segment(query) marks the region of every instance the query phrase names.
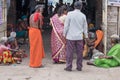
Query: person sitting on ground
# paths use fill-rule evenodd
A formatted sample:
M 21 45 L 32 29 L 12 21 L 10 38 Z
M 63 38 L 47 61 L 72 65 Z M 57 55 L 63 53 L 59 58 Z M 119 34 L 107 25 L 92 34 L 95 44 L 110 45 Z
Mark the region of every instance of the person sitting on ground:
M 111 41 L 112 47 L 106 55 L 102 56 L 100 56 L 97 58 L 92 62 L 88 62 L 87 64 L 92 65 L 96 65 L 94 66 L 106 68 L 115 67 L 120 65 L 120 52 L 119 54 L 120 50 L 119 37 L 119 36 L 115 34 L 111 36 Z
M 15 51 L 14 50 L 10 48 L 11 47 L 7 45 L 8 38 L 6 37 L 2 37 L 0 40 L 0 63 L 9 64 L 11 64 L 15 62 L 17 63 L 18 60 L 14 59 L 13 56 L 13 52 L 11 51 Z M 17 50 L 17 52 L 18 52 L 18 51 Z M 17 57 L 18 57 L 18 56 L 17 55 Z
M 5 63 L 3 64 L 9 63 L 13 63 L 12 55 L 9 47 L 4 44 L 6 43 L 8 38 L 6 37 L 1 37 L 0 42 L 0 63 Z
M 103 48 L 104 48 L 102 40 L 104 35 L 103 30 L 102 32 L 101 26 L 99 27 L 95 27 L 96 35 L 97 38 L 96 39 L 94 47 L 95 48 L 101 52 L 103 52 Z
M 17 26 L 15 30 L 16 34 L 16 37 L 17 41 L 19 38 L 23 38 L 24 40 L 24 44 L 26 42 L 27 30 L 26 32 L 27 28 L 24 22 L 24 20 L 23 22 L 20 18 L 17 25 Z
M 27 15 L 23 15 L 21 18 L 24 24 L 25 29 L 27 29 L 29 25 L 28 23 L 28 19 Z
M 8 36 L 8 41 L 6 42 L 9 43 L 5 45 L 11 46 L 9 47 L 12 49 L 19 49 L 19 48 L 16 38 L 16 32 L 11 32 L 9 38 Z
M 94 48 L 96 38 L 95 27 L 94 29 L 94 24 L 90 23 L 92 24 L 89 24 L 88 33 L 88 39 L 87 44 L 84 45 L 84 49 L 83 54 L 84 59 L 90 59 L 92 56 L 92 52 Z
M 87 46 L 89 47 L 88 58 L 90 59 L 92 57 L 93 53 L 93 51 L 96 39 L 96 35 L 95 31 L 90 31 L 90 29 L 88 33 L 88 37 Z
M 94 48 L 95 49 L 96 49 L 100 51 L 101 52 L 103 52 L 103 48 L 104 48 L 102 41 L 104 33 L 103 32 L 101 29 L 101 27 L 94 27 L 96 37 L 95 41 L 93 41 L 94 46 L 93 44 L 92 48 L 93 46 L 92 52 Z M 92 57 L 92 53 L 91 55 L 90 59 Z
M 21 49 L 12 49 L 9 43 L 9 39 L 6 37 L 2 37 L 0 40 L 0 63 L 9 64 L 15 63 L 20 64 L 22 62 L 22 58 L 27 57 L 25 54 L 25 50 Z M 12 38 L 12 40 L 13 40 L 13 39 Z
M 89 49 L 88 52 L 88 57 L 89 59 L 92 58 L 93 53 L 93 49 L 96 49 L 100 51 L 101 52 L 103 52 L 103 49 L 104 47 L 102 42 L 103 36 L 104 35 L 102 29 L 101 31 L 101 26 L 99 27 L 94 27 L 94 24 L 90 24 L 89 27 L 89 37 L 88 44 L 87 44 L 89 48 L 87 49 Z
M 15 28 L 13 24 L 7 24 L 7 37 L 9 37 L 11 32 L 14 31 Z

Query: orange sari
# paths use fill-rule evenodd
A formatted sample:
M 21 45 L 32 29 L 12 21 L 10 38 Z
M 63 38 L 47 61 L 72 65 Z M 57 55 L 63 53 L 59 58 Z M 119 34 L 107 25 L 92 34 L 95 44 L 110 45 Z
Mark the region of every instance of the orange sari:
M 95 42 L 94 48 L 98 49 L 99 51 L 103 52 L 103 46 L 102 42 L 103 36 L 104 35 L 103 31 L 99 30 L 96 31 L 97 38 Z
M 100 30 L 98 30 L 96 31 L 97 39 L 95 42 L 94 48 L 95 46 L 96 48 L 101 41 L 102 41 L 103 37 L 103 32 Z
M 45 55 L 43 45 L 41 31 L 40 30 L 36 28 L 30 27 L 29 30 L 29 34 L 30 48 L 30 62 L 29 66 L 32 67 L 38 67 L 42 66 L 42 59 L 43 59 Z

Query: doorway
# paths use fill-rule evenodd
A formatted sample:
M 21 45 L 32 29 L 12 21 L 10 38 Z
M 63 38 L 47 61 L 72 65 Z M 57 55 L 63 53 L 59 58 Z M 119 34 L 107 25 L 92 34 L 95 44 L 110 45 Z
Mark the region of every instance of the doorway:
M 89 0 L 82 0 L 86 2 L 83 2 L 83 7 L 82 11 L 85 15 L 86 14 L 87 19 L 88 23 L 89 25 L 89 23 L 93 23 L 95 26 L 100 27 L 100 26 L 102 23 L 102 0 L 91 0 L 93 1 Z

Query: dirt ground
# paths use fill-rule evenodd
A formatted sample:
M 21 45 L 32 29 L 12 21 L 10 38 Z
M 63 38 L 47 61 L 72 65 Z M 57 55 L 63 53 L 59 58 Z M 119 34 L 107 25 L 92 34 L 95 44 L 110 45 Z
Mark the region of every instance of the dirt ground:
M 77 71 L 76 68 L 76 59 L 74 59 L 73 64 L 73 71 L 71 72 L 64 71 L 64 69 L 66 65 L 64 64 L 53 64 L 50 54 L 50 32 L 44 32 L 43 36 L 44 44 L 46 55 L 45 60 L 44 58 L 43 63 L 45 67 L 43 68 L 31 68 L 28 66 L 29 62 L 29 57 L 28 57 L 24 59 L 23 60 L 22 64 L 13 64 L 8 66 L 6 65 L 0 65 L 0 80 L 120 80 L 120 67 L 112 68 L 108 69 L 100 68 L 94 66 L 90 66 L 86 65 L 86 60 L 83 61 L 83 67 L 82 71 Z M 29 47 L 25 45 L 21 47 L 26 49 L 26 52 L 29 56 Z

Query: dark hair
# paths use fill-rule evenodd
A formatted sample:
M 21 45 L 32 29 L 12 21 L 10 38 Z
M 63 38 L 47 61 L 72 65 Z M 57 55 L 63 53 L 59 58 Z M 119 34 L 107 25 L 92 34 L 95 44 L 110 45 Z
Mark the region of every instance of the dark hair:
M 95 27 L 96 30 L 102 30 L 101 27 Z
M 91 32 L 95 32 L 96 30 L 96 28 L 94 26 L 93 28 L 89 28 L 88 31 Z
M 81 10 L 82 8 L 82 1 L 76 1 L 74 4 L 74 8 L 77 9 Z
M 67 11 L 67 7 L 68 6 L 64 5 L 60 7 L 57 12 L 58 16 L 60 16 L 65 12 L 63 11 Z
M 91 32 L 96 32 L 98 30 L 102 30 L 101 27 L 91 27 L 93 28 L 89 28 L 88 31 Z

